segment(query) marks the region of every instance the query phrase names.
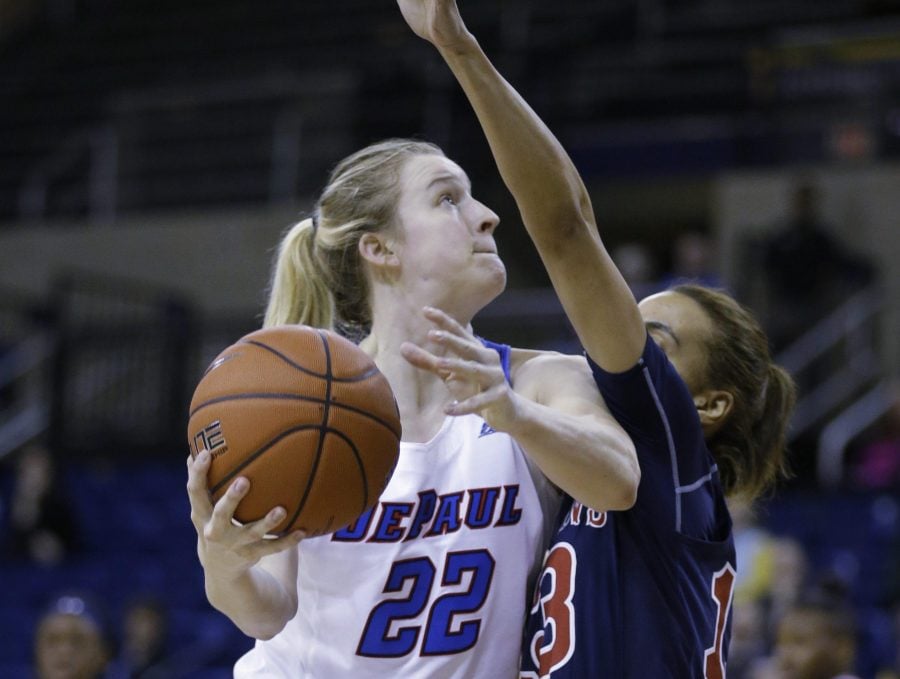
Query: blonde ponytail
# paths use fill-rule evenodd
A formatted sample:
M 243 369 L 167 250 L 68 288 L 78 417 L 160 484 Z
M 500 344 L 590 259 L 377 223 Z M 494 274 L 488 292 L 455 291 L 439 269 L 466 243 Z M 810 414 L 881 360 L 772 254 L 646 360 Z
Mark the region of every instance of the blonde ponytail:
M 365 233 L 379 233 L 391 228 L 395 220 L 395 210 L 400 197 L 400 178 L 404 164 L 412 157 L 420 155 L 444 155 L 439 147 L 415 140 L 389 139 L 366 147 L 342 160 L 335 168 L 314 209 L 317 222 L 306 218 L 286 233 L 280 246 L 270 286 L 270 295 L 263 325 L 305 324 L 334 330 L 354 340 L 362 339 L 371 329 L 371 314 L 368 276 L 358 251 L 360 238 Z
M 312 219 L 307 218 L 290 228 L 283 238 L 279 247 L 271 282 L 269 299 L 264 320 L 264 327 L 287 324 L 301 324 L 330 329 L 334 328 L 334 301 L 324 276 L 315 256 L 314 249 L 315 232 Z

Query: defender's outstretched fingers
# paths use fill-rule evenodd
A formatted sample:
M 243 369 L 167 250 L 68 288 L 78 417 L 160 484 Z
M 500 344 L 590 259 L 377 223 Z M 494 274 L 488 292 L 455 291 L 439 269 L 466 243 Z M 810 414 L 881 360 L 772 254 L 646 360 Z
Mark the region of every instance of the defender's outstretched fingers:
M 429 338 L 436 343 L 449 349 L 462 358 L 482 362 L 488 362 L 492 358 L 491 353 L 496 357 L 496 352 L 489 349 L 472 337 L 464 336 L 460 336 L 444 330 L 431 330 L 428 334 Z M 499 362 L 499 356 L 496 361 Z

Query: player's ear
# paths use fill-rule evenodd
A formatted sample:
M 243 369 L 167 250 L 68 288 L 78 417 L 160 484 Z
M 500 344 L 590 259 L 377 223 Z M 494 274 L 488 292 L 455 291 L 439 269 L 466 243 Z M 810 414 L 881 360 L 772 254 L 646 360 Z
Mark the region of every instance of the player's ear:
M 694 400 L 702 427 L 707 435 L 715 434 L 727 420 L 734 408 L 734 398 L 730 391 L 707 389 L 694 396 Z
M 361 257 L 376 268 L 381 270 L 392 269 L 399 267 L 399 258 L 395 253 L 387 239 L 383 234 L 367 232 L 360 237 L 358 245 L 358 249 Z

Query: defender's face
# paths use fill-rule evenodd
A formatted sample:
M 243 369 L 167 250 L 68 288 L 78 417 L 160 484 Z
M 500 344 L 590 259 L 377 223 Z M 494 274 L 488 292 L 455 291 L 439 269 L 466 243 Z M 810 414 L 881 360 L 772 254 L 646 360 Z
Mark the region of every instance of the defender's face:
M 713 331 L 712 321 L 700 305 L 688 296 L 672 291 L 666 291 L 648 297 L 640 302 L 639 309 L 651 337 L 665 353 L 678 373 L 685 382 L 691 394 L 696 395 L 706 386 L 707 374 L 706 348 Z

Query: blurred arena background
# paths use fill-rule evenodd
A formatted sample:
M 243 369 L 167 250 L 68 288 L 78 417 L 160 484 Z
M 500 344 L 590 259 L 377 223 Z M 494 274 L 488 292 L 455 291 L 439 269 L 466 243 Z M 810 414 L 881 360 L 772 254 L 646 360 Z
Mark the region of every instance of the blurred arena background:
M 368 142 L 391 136 L 419 136 L 437 142 L 470 173 L 476 195 L 502 216 L 497 238 L 510 274 L 509 290 L 478 319 L 479 334 L 515 344 L 577 351 L 569 328 L 496 171 L 470 109 L 429 47 L 409 33 L 391 0 L 0 0 L 0 581 L 0 677 L 30 677 L 34 626 L 50 597 L 69 590 L 92 592 L 102 601 L 121 647 L 130 601 L 150 596 L 166 612 L 168 666 L 151 676 L 222 677 L 251 642 L 206 603 L 184 489 L 185 425 L 189 394 L 211 356 L 260 323 L 270 260 L 281 232 L 308 210 L 333 162 Z M 900 3 L 888 0 L 459 0 L 469 23 L 497 64 L 562 140 L 585 176 L 605 239 L 639 295 L 684 277 L 725 286 L 760 314 L 773 338 L 773 347 L 802 389 L 790 440 L 795 477 L 749 515 L 736 509 L 741 581 L 736 597 L 731 677 L 751 679 L 772 652 L 777 614 L 807 585 L 825 580 L 845 593 L 856 617 L 857 671 L 863 678 L 900 675 L 900 63 Z

